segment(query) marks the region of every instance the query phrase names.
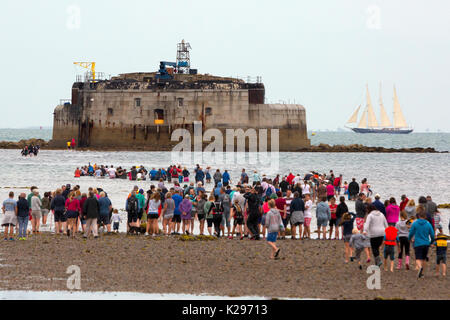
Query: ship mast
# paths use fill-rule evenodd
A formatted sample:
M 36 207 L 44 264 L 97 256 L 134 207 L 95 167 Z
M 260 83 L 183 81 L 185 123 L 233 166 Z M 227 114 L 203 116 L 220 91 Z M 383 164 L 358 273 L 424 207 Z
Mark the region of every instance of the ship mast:
M 393 107 L 394 113 L 394 128 L 407 128 L 408 126 L 405 119 L 399 103 L 396 91 L 395 84 L 394 86 L 394 98 L 393 96 L 394 104 L 394 109 Z
M 380 116 L 381 126 L 384 127 L 391 127 L 392 125 L 390 120 L 387 114 L 383 104 L 382 97 L 382 92 L 381 81 L 380 84 L 380 91 L 379 98 L 380 112 Z
M 370 128 L 374 128 L 379 127 L 378 122 L 376 118 L 372 104 L 368 87 L 368 84 L 366 87 L 366 100 L 367 108 L 366 106 L 368 118 L 368 127 Z

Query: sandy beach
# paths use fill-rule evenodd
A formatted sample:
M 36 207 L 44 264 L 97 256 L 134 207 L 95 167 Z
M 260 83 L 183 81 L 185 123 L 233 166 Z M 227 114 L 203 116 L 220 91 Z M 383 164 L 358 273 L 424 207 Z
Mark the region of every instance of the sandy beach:
M 340 299 L 449 299 L 449 278 L 434 276 L 435 258 L 434 249 L 430 255 L 430 264 L 426 271 L 424 279 L 417 280 L 415 270 L 397 270 L 393 273 L 381 270 L 381 290 L 367 290 L 366 281 L 370 275 L 366 273 L 366 264 L 362 270 L 358 269 L 356 262 L 344 264 L 343 241 L 327 240 L 279 240 L 277 244 L 281 247 L 280 260 L 268 260 L 269 248 L 265 241 L 235 240 L 222 239 L 214 240 L 181 241 L 178 236 L 153 238 L 144 236 L 102 235 L 97 239 L 84 240 L 79 236 L 74 240 L 48 233 L 31 236 L 27 241 L 3 242 L 0 250 L 1 276 L 0 290 L 67 290 L 67 268 L 71 265 L 79 265 L 81 272 L 81 291 L 128 291 L 147 293 L 205 294 L 236 297 L 241 296 L 261 296 L 270 297 Z

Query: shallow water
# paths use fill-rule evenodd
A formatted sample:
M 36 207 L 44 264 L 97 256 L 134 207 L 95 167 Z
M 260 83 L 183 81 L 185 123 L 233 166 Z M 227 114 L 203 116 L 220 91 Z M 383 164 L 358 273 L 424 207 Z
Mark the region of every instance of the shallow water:
M 264 300 L 271 299 L 271 297 L 251 296 L 230 297 L 226 296 L 200 295 L 186 294 L 168 294 L 129 292 L 100 292 L 78 291 L 28 291 L 12 290 L 10 291 L 0 291 L 0 300 L 71 300 L 88 300 L 92 299 L 99 300 L 151 300 Z M 299 299 L 303 301 L 308 299 Z
M 332 168 L 336 174 L 343 174 L 343 180 L 350 181 L 353 176 L 359 181 L 366 177 L 374 193 L 379 193 L 383 200 L 392 196 L 399 200 L 402 193 L 417 200 L 420 195 L 431 195 L 436 203 L 450 203 L 450 154 L 362 153 L 280 153 L 279 170 L 269 168 L 263 172 L 272 178 L 276 173 L 287 174 L 291 171 L 302 175 L 311 170 L 327 172 Z M 135 184 L 147 191 L 153 182 L 147 181 L 133 181 L 118 179 L 84 177 L 76 179 L 73 173 L 77 166 L 85 165 L 89 162 L 93 163 L 118 166 L 129 168 L 134 165 L 143 165 L 147 168 L 162 166 L 166 168 L 171 161 L 171 152 L 95 152 L 91 151 L 81 152 L 42 150 L 37 157 L 21 157 L 18 150 L 0 150 L 0 201 L 5 200 L 9 191 L 13 190 L 17 195 L 21 192 L 29 192 L 26 188 L 35 185 L 39 187 L 41 194 L 66 184 L 80 185 L 82 192 L 86 192 L 89 186 L 102 188 L 108 193 L 114 208 L 124 209 L 126 197 Z M 229 165 L 220 165 L 220 170 L 228 169 L 233 181 L 237 181 L 244 166 L 249 174 L 254 169 L 260 169 L 250 164 L 235 164 Z M 443 230 L 447 231 L 449 210 L 443 210 L 444 214 Z M 213 163 L 209 163 L 212 167 L 211 172 L 217 168 Z M 120 230 L 125 231 L 125 224 L 122 222 Z M 193 165 L 188 165 L 188 169 L 193 173 Z M 214 185 L 206 185 L 208 192 Z M 350 202 L 349 206 L 352 211 L 354 203 Z M 316 226 L 314 217 L 311 226 Z

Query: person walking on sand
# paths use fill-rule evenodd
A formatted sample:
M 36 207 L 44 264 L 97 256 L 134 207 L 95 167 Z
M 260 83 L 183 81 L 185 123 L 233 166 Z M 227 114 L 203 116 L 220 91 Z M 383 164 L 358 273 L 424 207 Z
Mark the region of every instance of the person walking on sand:
M 3 214 L 2 221 L 2 225 L 4 228 L 4 240 L 9 240 L 13 241 L 14 229 L 17 223 L 17 213 L 18 211 L 17 206 L 17 202 L 14 198 L 14 192 L 10 191 L 8 199 L 3 202 L 2 210 Z
M 182 201 L 179 206 L 179 209 L 181 213 L 182 225 L 182 230 L 184 234 L 188 235 L 190 234 L 189 230 L 190 230 L 191 215 L 192 207 L 192 203 L 190 199 L 189 195 L 186 195 L 184 199 Z
M 318 238 L 320 241 L 320 235 L 322 231 L 323 236 L 323 240 L 326 240 L 326 231 L 327 225 L 328 225 L 331 218 L 331 212 L 327 202 L 327 198 L 323 197 L 319 203 L 317 204 L 316 211 L 316 215 L 318 231 Z
M 26 199 L 26 195 L 25 193 L 21 193 L 17 202 L 17 216 L 19 227 L 18 236 L 19 234 L 19 240 L 26 240 L 27 238 L 27 228 L 29 220 L 29 207 L 28 202 Z
M 376 208 L 372 203 L 368 207 L 368 211 L 369 213 L 366 220 L 364 224 L 364 232 L 369 236 L 372 250 L 376 265 L 381 267 L 382 263 L 380 256 L 380 247 L 384 241 L 385 230 L 388 226 L 385 216 L 379 211 Z
M 365 235 L 360 233 L 356 227 L 352 231 L 352 235 L 349 242 L 349 247 L 353 248 L 354 250 L 354 255 L 352 256 L 353 260 L 351 261 L 357 260 L 359 269 L 362 270 L 361 259 L 361 253 L 365 250 L 368 237 Z
M 366 198 L 365 194 L 361 192 L 358 197 L 358 198 L 355 203 L 356 218 L 355 220 L 357 229 L 360 231 L 363 230 L 364 224 L 364 220 L 366 216 L 367 211 L 367 207 L 365 203 Z
M 400 209 L 398 205 L 397 206 L 396 201 L 394 197 L 391 197 L 389 200 L 389 204 L 386 209 L 386 217 L 388 224 L 388 225 L 393 226 L 397 223 L 399 219 Z
M 167 192 L 165 196 L 164 207 L 163 206 L 161 217 L 162 221 L 163 231 L 165 235 L 170 235 L 173 230 L 172 225 L 172 221 L 174 214 L 175 207 L 175 203 L 173 199 L 172 198 L 172 194 L 171 192 Z
M 67 219 L 65 213 L 65 204 L 66 200 L 62 194 L 62 189 L 58 188 L 56 191 L 56 196 L 52 199 L 51 204 L 51 210 L 53 211 L 55 224 L 55 234 L 67 233 L 67 228 L 66 221 Z
M 31 199 L 31 206 L 32 226 L 32 230 L 33 234 L 35 234 L 39 233 L 39 229 L 40 221 L 42 216 L 41 211 L 42 202 L 39 196 L 39 192 L 37 188 L 33 190 L 33 195 Z
M 304 209 L 305 211 L 304 203 L 300 196 L 299 192 L 295 191 L 297 192 L 294 192 L 294 199 L 290 204 L 290 208 L 291 216 L 290 221 L 292 229 L 291 230 L 291 238 L 292 240 L 296 240 L 296 229 L 298 225 L 299 231 L 299 238 L 301 241 L 302 237 L 302 226 L 304 222 Z M 270 206 L 269 209 L 270 211 Z
M 94 238 L 98 238 L 97 221 L 99 217 L 99 210 L 100 210 L 98 201 L 94 193 L 95 192 L 90 191 L 88 199 L 84 202 L 83 211 L 86 216 L 86 223 L 85 232 L 83 238 L 87 239 L 90 234 L 91 230 L 93 232 Z
M 149 202 L 148 217 L 147 222 L 146 231 L 145 235 L 148 236 L 148 235 L 153 236 L 157 235 L 159 231 L 158 220 L 159 216 L 158 215 L 158 209 L 161 204 L 161 196 L 159 192 L 154 192 L 151 196 Z
M 350 246 L 350 242 L 353 232 L 353 227 L 356 214 L 349 212 L 345 212 L 347 213 L 344 213 L 342 218 L 339 224 L 343 227 L 343 232 L 344 248 L 345 250 L 344 255 L 345 263 L 348 263 L 350 258 L 352 255 L 352 247 Z
M 442 267 L 442 276 L 446 277 L 446 271 L 447 249 L 448 245 L 446 240 L 450 240 L 450 237 L 444 235 L 441 230 L 441 233 L 440 231 L 435 239 L 436 251 L 436 276 L 439 276 L 440 272 L 440 267 Z
M 209 197 L 207 202 L 205 203 L 204 208 L 205 220 L 206 218 L 208 232 L 210 236 L 213 234 L 212 231 L 213 222 L 214 214 L 213 216 L 214 210 L 214 204 L 215 198 L 213 194 L 211 193 Z
M 67 214 L 67 234 L 68 238 L 71 234 L 73 239 L 74 237 L 75 239 L 75 234 L 77 230 L 77 221 L 80 211 L 81 211 L 80 204 L 79 200 L 75 197 L 75 193 L 73 192 L 72 191 L 69 195 L 67 201 L 66 199 L 65 207 L 67 211 L 66 216 Z
M 334 196 L 329 200 L 329 204 L 331 215 L 331 217 L 329 225 L 330 229 L 329 230 L 329 240 L 332 240 L 333 228 L 335 232 L 335 238 L 333 239 L 338 240 L 339 238 L 339 229 L 336 212 L 337 210 L 336 198 Z
M 231 239 L 235 234 L 236 228 L 241 241 L 244 238 L 243 233 L 243 228 L 244 220 L 243 211 L 242 207 L 239 205 L 239 201 L 240 200 L 236 199 L 234 201 L 234 205 L 232 206 L 231 211 L 230 219 L 233 219 L 233 227 Z
M 267 242 L 270 247 L 272 247 L 272 251 L 270 255 L 270 259 L 278 259 L 280 248 L 277 247 L 275 243 L 277 239 L 277 236 L 280 231 L 284 229 L 283 221 L 282 220 L 279 211 L 275 208 L 276 206 L 275 202 L 272 198 L 268 203 L 270 210 L 266 215 L 266 219 L 265 224 L 267 228 L 268 235 L 267 236 Z
M 110 200 L 107 196 L 105 192 L 102 191 L 100 194 L 100 198 L 98 199 L 99 207 L 99 226 L 102 226 L 107 228 L 107 232 L 110 233 L 111 231 L 111 220 L 109 215 L 112 209 L 112 204 Z
M 409 232 L 408 239 L 411 241 L 414 237 L 414 246 L 416 262 L 418 269 L 418 278 L 423 278 L 424 274 L 428 252 L 430 244 L 434 242 L 434 231 L 431 225 L 427 220 L 427 213 L 422 209 L 418 215 L 418 220 L 414 221 Z
M 388 265 L 387 267 L 387 262 L 388 256 L 390 259 L 390 272 L 394 272 L 395 250 L 396 245 L 399 244 L 398 234 L 398 230 L 395 227 L 388 224 L 389 226 L 385 229 L 384 244 L 384 270 L 387 271 Z
M 408 219 L 408 215 L 407 215 L 406 211 L 400 211 L 400 220 L 396 223 L 395 228 L 398 230 L 399 246 L 398 262 L 397 269 L 401 269 L 402 265 L 403 257 L 403 252 L 405 252 L 405 264 L 406 270 L 409 270 L 410 248 L 410 243 L 408 239 L 409 231 L 409 227 L 407 223 Z

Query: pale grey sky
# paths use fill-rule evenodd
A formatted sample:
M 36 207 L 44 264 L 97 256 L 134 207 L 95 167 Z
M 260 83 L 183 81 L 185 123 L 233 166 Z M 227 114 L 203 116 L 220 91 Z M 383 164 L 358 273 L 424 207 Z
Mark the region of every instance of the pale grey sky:
M 384 103 L 388 113 L 392 113 L 392 87 L 395 83 L 406 119 L 418 132 L 426 129 L 450 131 L 450 58 L 450 2 L 446 0 L 334 0 L 302 1 L 228 0 L 104 1 L 44 1 L 3 0 L 0 12 L 1 69 L 0 86 L 0 127 L 52 126 L 52 111 L 61 98 L 70 98 L 71 86 L 77 74 L 84 72 L 73 65 L 72 61 L 96 61 L 98 71 L 113 75 L 120 73 L 138 71 L 156 71 L 161 60 L 175 61 L 176 45 L 182 38 L 191 43 L 191 65 L 200 72 L 226 76 L 262 76 L 269 102 L 288 101 L 302 104 L 306 107 L 308 129 L 335 129 L 343 126 L 357 105 L 362 102 L 365 85 L 368 81 L 377 115 L 378 85 L 382 80 Z

